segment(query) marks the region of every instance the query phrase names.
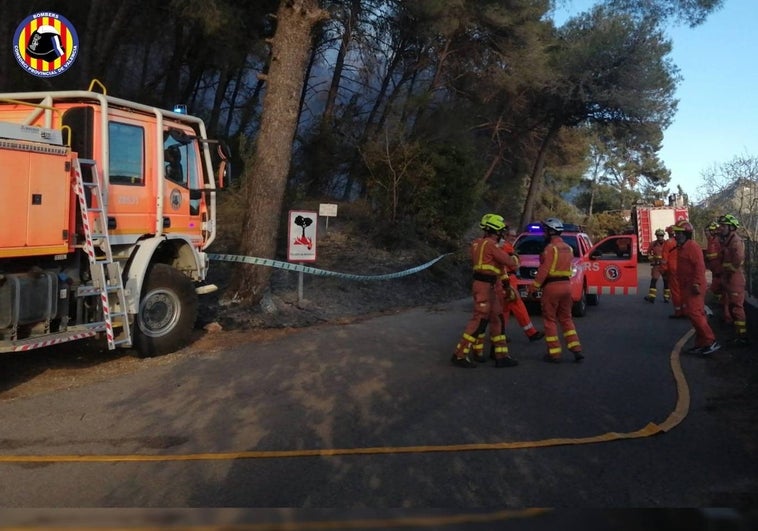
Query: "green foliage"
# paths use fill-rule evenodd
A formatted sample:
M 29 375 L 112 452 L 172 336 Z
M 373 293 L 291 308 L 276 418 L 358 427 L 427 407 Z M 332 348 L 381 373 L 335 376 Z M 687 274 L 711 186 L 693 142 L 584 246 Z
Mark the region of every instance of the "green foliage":
M 613 185 L 592 183 L 588 181 L 583 184 L 582 191 L 577 195 L 575 203 L 578 208 L 585 212 L 589 213 L 590 201 L 592 204 L 592 213 L 613 210 L 629 209 L 637 200 L 641 198 L 641 194 L 636 191 Z
M 417 237 L 436 242 L 453 241 L 471 222 L 482 201 L 509 215 L 512 224 L 524 201 L 538 215 L 558 214 L 572 221 L 582 213 L 560 198 L 576 186 L 585 169 L 586 124 L 613 124 L 612 131 L 605 130 L 605 166 L 595 181 L 621 189 L 641 187 L 646 195 L 662 194 L 669 175 L 657 155 L 662 133 L 676 109 L 673 93 L 678 79 L 662 29 L 675 18 L 697 24 L 722 4 L 722 0 L 609 0 L 557 29 L 549 17 L 554 0 L 332 0 L 318 3 L 332 12 L 332 21 L 313 28 L 313 49 L 303 90 L 292 89 L 286 114 L 298 113 L 297 155 L 289 177 L 291 202 L 334 196 L 347 179 L 345 199 L 366 198 L 359 203 L 370 212 L 369 230 L 390 240 Z M 244 155 L 246 140 L 255 139 L 283 150 L 288 142 L 273 142 L 260 132 L 263 94 L 270 94 L 270 42 L 281 20 L 270 16 L 284 1 L 191 0 L 86 2 L 58 0 L 49 8 L 66 14 L 78 28 L 82 44 L 76 68 L 45 81 L 23 74 L 10 53 L 0 57 L 0 90 L 83 89 L 94 76 L 103 81 L 112 95 L 169 108 L 178 101 L 187 102 L 190 112 L 205 119 L 211 136 L 240 138 L 233 162 L 244 189 L 267 175 L 252 174 L 252 157 Z M 10 43 L 13 23 L 31 12 L 24 2 L 4 2 L 6 24 L 0 35 Z M 611 188 L 597 192 L 594 209 L 621 207 Z M 379 138 L 384 130 L 392 130 L 391 138 Z M 339 14 L 356 13 L 354 21 Z M 529 183 L 539 184 L 532 195 Z
M 586 231 L 590 236 L 594 242 L 598 241 L 606 236 L 614 234 L 620 234 L 629 226 L 629 222 L 625 217 L 621 211 L 610 211 L 596 214 L 591 217 L 586 221 L 584 226 Z
M 424 143 L 400 140 L 390 143 L 385 137 L 384 142 L 376 142 L 367 146 L 364 152 L 364 161 L 370 175 L 367 185 L 367 196 L 374 208 L 377 221 L 373 231 L 379 237 L 402 246 L 402 238 L 416 238 L 445 245 L 453 242 L 461 236 L 470 223 L 473 209 L 481 196 L 481 186 L 477 183 L 482 170 L 474 151 L 464 145 L 456 145 L 444 142 L 436 143 Z
M 608 4 L 615 10 L 625 11 L 637 17 L 642 18 L 658 20 L 662 22 L 669 20 L 686 23 L 692 27 L 702 24 L 710 13 L 717 10 L 723 6 L 724 0 L 608 0 Z

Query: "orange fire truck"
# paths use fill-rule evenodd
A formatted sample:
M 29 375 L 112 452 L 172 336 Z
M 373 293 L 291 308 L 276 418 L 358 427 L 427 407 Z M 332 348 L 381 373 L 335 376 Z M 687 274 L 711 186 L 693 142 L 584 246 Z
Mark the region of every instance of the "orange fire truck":
M 172 352 L 187 343 L 197 315 L 198 295 L 216 289 L 205 282 L 209 261 L 205 251 L 215 238 L 216 190 L 222 187 L 229 150 L 221 143 L 208 139 L 202 119 L 109 96 L 101 83 L 94 80 L 88 90 L 0 94 L 0 172 L 4 192 L 0 195 L 0 352 L 23 351 L 96 336 L 104 337 L 110 349 L 135 347 L 139 355 L 148 356 Z

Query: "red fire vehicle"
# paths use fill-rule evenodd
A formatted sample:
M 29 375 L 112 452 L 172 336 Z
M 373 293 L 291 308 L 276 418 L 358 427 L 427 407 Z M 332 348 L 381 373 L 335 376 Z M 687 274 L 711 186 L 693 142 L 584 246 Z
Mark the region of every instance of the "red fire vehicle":
M 573 301 L 572 314 L 577 317 L 584 316 L 588 305 L 598 305 L 600 294 L 617 295 L 635 295 L 637 291 L 637 264 L 636 235 L 626 235 L 610 236 L 593 245 L 589 236 L 577 225 L 564 223 L 564 231 L 560 236 L 572 248 L 574 256 L 570 281 Z M 528 294 L 528 286 L 532 284 L 539 267 L 539 258 L 547 243 L 546 235 L 540 222 L 529 224 L 516 240 L 514 246 L 519 258 L 518 292 L 521 297 L 528 305 L 539 301 L 541 295 L 539 291 L 532 295 Z M 630 248 L 631 252 L 627 254 L 619 253 L 619 249 Z

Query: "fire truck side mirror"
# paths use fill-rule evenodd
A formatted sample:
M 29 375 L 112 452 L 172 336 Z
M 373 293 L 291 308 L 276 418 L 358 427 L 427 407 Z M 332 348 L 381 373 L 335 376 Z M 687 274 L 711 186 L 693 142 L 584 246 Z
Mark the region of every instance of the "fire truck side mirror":
M 217 152 L 220 158 L 220 162 L 217 175 L 217 184 L 218 188 L 223 189 L 231 184 L 231 163 L 230 165 L 231 152 L 227 144 L 221 141 L 217 146 Z

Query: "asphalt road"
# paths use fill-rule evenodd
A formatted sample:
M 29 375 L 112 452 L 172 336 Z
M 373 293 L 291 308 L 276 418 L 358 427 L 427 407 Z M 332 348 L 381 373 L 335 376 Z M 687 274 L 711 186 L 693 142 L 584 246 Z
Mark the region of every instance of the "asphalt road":
M 708 360 L 678 354 L 691 333 L 688 321 L 667 319 L 671 305 L 644 303 L 639 296 L 602 296 L 598 305 L 576 321 L 587 359 L 582 363 L 544 364 L 544 343 L 529 343 L 512 320 L 510 352 L 522 362 L 518 367 L 497 369 L 490 363 L 469 371 L 451 366 L 449 357 L 470 312 L 469 300 L 380 317 L 353 324 L 311 327 L 276 339 L 178 359 L 173 363 L 71 389 L 0 402 L 0 506 L 7 508 L 52 507 L 222 508 L 444 508 L 454 514 L 475 508 L 500 516 L 504 507 L 609 508 L 737 506 L 758 494 L 758 466 L 728 424 L 707 409 Z M 308 512 L 286 518 L 307 518 Z

